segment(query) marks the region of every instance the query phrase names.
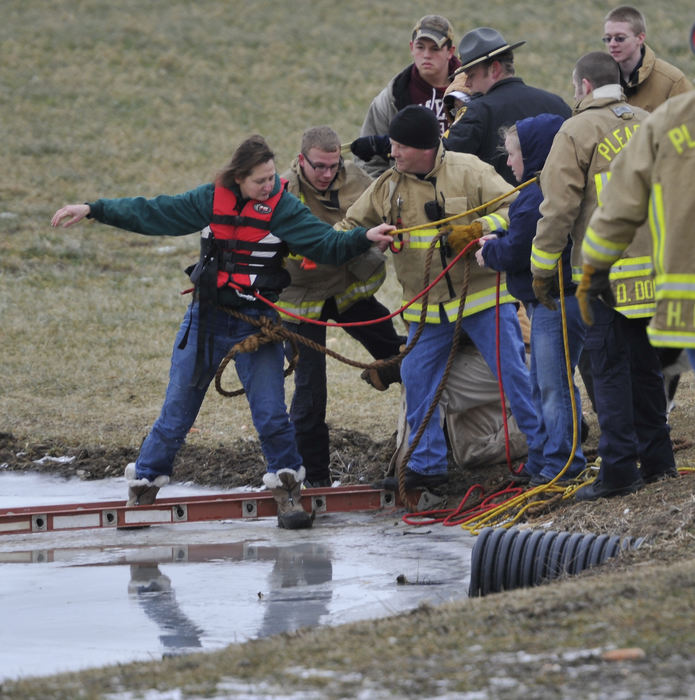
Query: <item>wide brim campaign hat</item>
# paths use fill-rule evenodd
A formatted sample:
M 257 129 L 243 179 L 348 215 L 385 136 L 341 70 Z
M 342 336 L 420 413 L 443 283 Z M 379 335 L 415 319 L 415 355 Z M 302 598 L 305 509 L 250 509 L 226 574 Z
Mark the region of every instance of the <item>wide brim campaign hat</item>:
M 509 44 L 497 30 L 487 27 L 480 27 L 466 33 L 462 38 L 458 48 L 461 67 L 457 69 L 456 74 L 464 71 L 476 64 L 507 51 L 510 51 L 526 43 L 525 41 Z

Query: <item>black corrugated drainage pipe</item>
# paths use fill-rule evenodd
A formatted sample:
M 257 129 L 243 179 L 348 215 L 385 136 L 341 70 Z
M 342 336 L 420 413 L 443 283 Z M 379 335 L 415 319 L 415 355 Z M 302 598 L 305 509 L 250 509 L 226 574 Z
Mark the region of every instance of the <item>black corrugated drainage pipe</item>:
M 562 576 L 575 574 L 599 564 L 625 550 L 636 549 L 644 542 L 644 538 L 562 532 L 550 530 L 510 529 L 489 527 L 482 530 L 478 536 L 472 552 L 469 597 L 476 597 L 516 588 L 536 586 Z

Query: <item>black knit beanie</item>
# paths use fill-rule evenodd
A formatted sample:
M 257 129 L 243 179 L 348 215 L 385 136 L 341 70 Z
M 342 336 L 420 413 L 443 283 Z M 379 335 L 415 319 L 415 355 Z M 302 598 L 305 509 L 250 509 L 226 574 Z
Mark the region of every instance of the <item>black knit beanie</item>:
M 389 137 L 400 144 L 419 149 L 430 149 L 438 147 L 440 139 L 440 130 L 438 121 L 433 111 L 421 105 L 408 105 L 402 109 L 393 117 L 389 127 Z

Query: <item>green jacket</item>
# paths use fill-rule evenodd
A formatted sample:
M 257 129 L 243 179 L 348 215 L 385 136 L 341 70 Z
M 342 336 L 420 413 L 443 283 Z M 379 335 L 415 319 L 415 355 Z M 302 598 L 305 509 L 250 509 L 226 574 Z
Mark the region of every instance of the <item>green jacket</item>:
M 99 199 L 90 203 L 90 217 L 108 225 L 146 235 L 159 236 L 167 235 L 178 236 L 199 232 L 211 222 L 213 207 L 214 183 L 207 183 L 187 192 L 175 195 L 160 195 L 150 199 L 142 197 L 132 197 L 113 199 Z M 308 208 L 290 193 L 285 192 L 277 206 L 271 223 L 272 233 L 285 242 L 292 251 L 321 263 L 339 265 L 368 250 L 372 244 L 366 237 L 366 228 L 356 227 L 347 231 L 337 231 L 313 215 Z M 272 194 L 276 193 L 282 185 L 278 176 Z

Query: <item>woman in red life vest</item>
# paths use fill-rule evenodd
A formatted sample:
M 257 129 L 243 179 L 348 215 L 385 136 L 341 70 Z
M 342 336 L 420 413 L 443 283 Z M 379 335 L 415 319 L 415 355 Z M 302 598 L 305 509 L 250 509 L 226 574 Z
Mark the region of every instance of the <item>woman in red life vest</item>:
M 257 331 L 253 325 L 226 313 L 223 307 L 231 307 L 254 319 L 265 315 L 275 320 L 277 313 L 253 297 L 255 290 L 274 301 L 290 280 L 281 262 L 288 249 L 318 262 L 338 265 L 360 254 L 376 243 L 382 250 L 390 243 L 392 226 L 384 224 L 371 229 L 357 228 L 341 233 L 315 217 L 297 198 L 287 192 L 275 169 L 274 155 L 262 137 L 255 134 L 244 141 L 215 181 L 178 195 L 161 195 L 150 200 L 142 197 L 97 200 L 86 204 L 70 204 L 56 211 L 50 224 L 67 227 L 87 217 L 109 225 L 147 235 L 184 235 L 202 231 L 200 262 L 188 269 L 195 284 L 194 298 L 185 315 L 174 344 L 169 382 L 162 411 L 141 447 L 137 460 L 125 468 L 129 487 L 128 505 L 151 505 L 160 487 L 167 483 L 172 472 L 174 458 L 196 418 L 206 392 L 222 359 L 235 344 Z M 310 527 L 313 518 L 300 507 L 299 490 L 305 475 L 284 401 L 283 352 L 282 344 L 264 344 L 255 352 L 239 353 L 235 359 L 237 373 L 245 391 L 267 465 L 263 481 L 271 489 L 278 504 L 278 525 L 292 529 Z

